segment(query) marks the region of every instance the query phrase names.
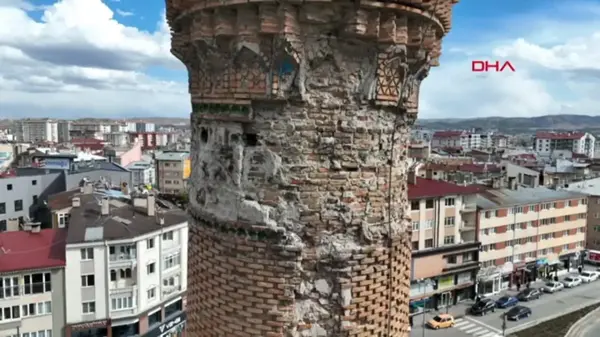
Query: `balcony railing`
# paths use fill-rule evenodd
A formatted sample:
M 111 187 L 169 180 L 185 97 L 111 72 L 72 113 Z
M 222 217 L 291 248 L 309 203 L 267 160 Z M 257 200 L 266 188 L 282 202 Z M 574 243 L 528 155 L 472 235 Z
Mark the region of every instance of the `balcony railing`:
M 460 211 L 466 213 L 475 212 L 477 209 L 477 205 L 474 203 L 467 203 L 469 204 L 464 204 Z
M 459 229 L 462 231 L 471 231 L 476 229 L 475 223 L 471 222 L 463 221 Z
M 162 292 L 163 296 L 169 296 L 177 292 L 181 291 L 182 288 L 181 285 L 176 285 L 174 286 L 164 286 Z
M 109 260 L 112 261 L 125 261 L 136 260 L 136 258 L 137 258 L 135 254 L 115 254 L 113 255 L 109 255 Z

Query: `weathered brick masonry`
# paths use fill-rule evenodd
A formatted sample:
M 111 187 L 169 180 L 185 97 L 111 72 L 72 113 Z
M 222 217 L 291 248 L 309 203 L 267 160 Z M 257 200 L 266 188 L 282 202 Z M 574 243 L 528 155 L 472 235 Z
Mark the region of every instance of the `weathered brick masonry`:
M 417 112 L 419 86 L 431 65 L 437 65 L 442 37 L 450 27 L 452 0 L 378 2 L 374 1 L 311 1 L 169 0 L 166 11 L 173 31 L 172 51 L 188 68 L 192 103 L 193 171 L 190 180 L 190 211 L 191 215 L 188 302 L 188 335 L 195 337 L 254 336 L 334 336 L 389 337 L 408 336 L 408 306 L 410 283 L 410 232 L 406 187 L 408 134 Z

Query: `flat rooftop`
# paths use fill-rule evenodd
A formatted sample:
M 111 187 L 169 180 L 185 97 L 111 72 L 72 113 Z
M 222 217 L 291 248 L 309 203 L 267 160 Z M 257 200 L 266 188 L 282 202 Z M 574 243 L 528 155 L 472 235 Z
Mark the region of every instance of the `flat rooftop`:
M 119 191 L 111 190 L 104 190 L 96 188 L 93 193 L 86 193 L 79 190 L 60 193 L 49 198 L 49 206 L 53 210 L 58 210 L 72 205 L 66 240 L 67 244 L 129 239 L 187 222 L 187 213 L 170 202 L 154 197 L 155 216 L 148 216 L 148 197 L 143 195 L 135 197 L 126 195 Z M 103 215 L 101 205 L 103 197 L 108 195 L 108 214 Z M 79 206 L 73 206 L 73 198 L 80 198 Z

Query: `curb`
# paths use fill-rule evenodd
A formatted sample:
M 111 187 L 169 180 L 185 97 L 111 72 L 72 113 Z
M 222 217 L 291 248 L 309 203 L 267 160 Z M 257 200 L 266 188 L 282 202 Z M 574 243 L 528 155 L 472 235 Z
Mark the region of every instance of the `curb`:
M 581 336 L 582 330 L 588 327 L 588 326 L 584 324 L 589 322 L 588 321 L 594 316 L 599 314 L 600 312 L 600 307 L 596 309 L 595 309 L 583 317 L 570 327 L 565 337 L 577 337 Z
M 600 304 L 600 299 L 594 299 L 594 300 L 584 303 L 571 308 L 568 308 L 569 312 L 561 312 L 557 314 L 551 315 L 544 318 L 532 321 L 507 330 L 506 331 L 506 335 L 509 336 L 512 334 L 526 329 L 537 325 L 541 323 L 555 319 L 563 316 L 569 313 L 580 310 L 585 308 L 596 304 Z M 584 319 L 582 317 L 578 322 Z M 593 312 L 596 310 L 592 311 Z

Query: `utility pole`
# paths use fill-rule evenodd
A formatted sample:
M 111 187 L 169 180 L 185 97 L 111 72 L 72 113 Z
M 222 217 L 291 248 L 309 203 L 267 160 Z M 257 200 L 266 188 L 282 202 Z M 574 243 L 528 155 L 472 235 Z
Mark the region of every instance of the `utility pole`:
M 503 317 L 502 330 L 502 336 L 506 336 L 506 330 L 507 324 L 506 319 L 507 321 L 506 317 L 506 313 L 505 313 L 501 316 Z

